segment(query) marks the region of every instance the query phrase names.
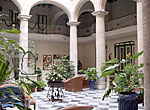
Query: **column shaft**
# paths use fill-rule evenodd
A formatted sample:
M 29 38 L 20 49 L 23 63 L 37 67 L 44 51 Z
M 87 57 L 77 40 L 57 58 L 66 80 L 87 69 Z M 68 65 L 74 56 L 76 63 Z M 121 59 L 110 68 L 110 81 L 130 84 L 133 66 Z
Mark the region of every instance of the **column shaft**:
M 103 62 L 105 62 L 105 33 L 104 20 L 104 16 L 96 16 L 96 66 L 98 74 L 99 77 L 101 74 L 100 68 Z M 97 88 L 104 89 L 105 87 L 105 78 L 102 78 L 98 80 L 97 84 Z
M 74 65 L 74 69 L 73 74 L 75 74 L 77 77 L 78 73 L 78 55 L 77 40 L 77 25 L 80 23 L 78 22 L 69 22 L 66 24 L 70 25 L 70 62 L 71 60 L 73 67 Z
M 19 15 L 18 17 L 20 20 L 20 31 L 21 31 L 19 39 L 19 43 L 22 48 L 23 46 L 23 48 L 25 51 L 26 53 L 28 50 L 28 19 L 32 18 L 31 17 L 31 15 Z M 26 72 L 28 72 L 28 55 L 24 56 L 26 57 L 23 62 L 23 70 Z M 22 58 L 22 54 L 21 56 L 20 63 L 20 70 L 21 68 Z
M 144 51 L 143 50 L 143 21 L 142 16 L 143 18 L 142 9 L 142 2 L 137 2 L 137 36 L 138 48 L 138 52 Z M 138 64 L 144 63 L 143 62 L 143 55 L 139 57 L 138 60 Z
M 150 0 L 143 0 L 142 3 L 143 8 L 142 6 L 143 20 L 143 36 L 144 56 L 143 55 L 144 61 L 144 110 L 149 110 L 150 108 Z
M 94 11 L 93 15 L 96 16 L 96 67 L 98 74 L 98 78 L 96 82 L 96 87 L 100 89 L 105 89 L 106 84 L 105 82 L 105 78 L 100 78 L 101 74 L 101 70 L 100 69 L 102 65 L 103 62 L 105 62 L 105 56 L 106 58 L 105 53 L 106 55 L 105 50 L 105 23 L 104 18 L 106 14 L 107 16 L 108 12 L 104 11 L 100 11 L 102 10 L 95 12 Z

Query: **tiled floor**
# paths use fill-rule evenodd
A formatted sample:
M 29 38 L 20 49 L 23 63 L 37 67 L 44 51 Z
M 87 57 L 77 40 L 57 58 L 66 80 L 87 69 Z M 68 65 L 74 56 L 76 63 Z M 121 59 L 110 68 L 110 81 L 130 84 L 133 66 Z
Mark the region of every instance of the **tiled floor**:
M 62 102 L 52 102 L 48 100 L 46 96 L 47 94 L 47 90 L 46 90 L 42 92 L 37 92 L 32 94 L 32 96 L 36 101 L 36 106 L 37 110 L 60 110 L 60 109 L 68 106 L 79 105 L 90 105 L 94 107 L 94 109 L 92 110 L 118 110 L 118 105 L 117 100 L 118 96 L 117 96 L 114 94 L 113 94 L 108 98 L 107 98 L 103 101 L 101 100 L 103 95 L 106 92 L 103 90 L 93 90 L 85 89 L 81 92 L 70 92 L 63 90 L 64 92 L 65 97 Z M 138 107 L 139 109 L 137 110 L 144 110 L 142 104 L 139 104 Z

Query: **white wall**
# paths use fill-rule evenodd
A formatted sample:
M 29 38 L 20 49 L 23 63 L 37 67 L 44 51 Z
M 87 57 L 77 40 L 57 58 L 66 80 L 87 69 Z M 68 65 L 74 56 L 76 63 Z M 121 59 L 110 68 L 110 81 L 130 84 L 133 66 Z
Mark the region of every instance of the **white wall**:
M 95 42 L 88 42 L 86 43 L 81 43 L 79 44 L 78 55 L 79 57 L 77 58 L 81 61 L 82 65 L 82 69 L 85 70 L 90 67 L 95 67 L 95 45 L 96 47 Z
M 41 68 L 40 69 L 43 71 L 42 78 L 44 81 L 45 79 L 46 76 L 44 75 L 49 72 L 44 70 L 43 69 L 43 55 L 49 55 L 58 54 L 65 55 L 69 55 L 69 44 L 67 43 L 56 42 L 46 41 L 34 41 L 36 46 L 35 50 L 36 50 L 37 55 L 38 53 L 38 57 L 37 66 Z

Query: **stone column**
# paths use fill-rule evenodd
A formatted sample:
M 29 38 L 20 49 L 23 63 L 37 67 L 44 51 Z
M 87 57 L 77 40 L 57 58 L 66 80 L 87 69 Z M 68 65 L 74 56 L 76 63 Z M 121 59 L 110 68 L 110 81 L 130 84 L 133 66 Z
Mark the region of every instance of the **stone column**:
M 142 16 L 143 18 L 142 7 L 142 0 L 132 0 L 135 1 L 137 4 L 137 37 L 138 51 L 139 52 L 143 51 L 143 20 Z M 138 65 L 142 63 L 143 63 L 143 55 L 141 55 L 138 59 Z M 141 81 L 142 86 L 144 82 L 141 80 Z
M 150 0 L 144 0 L 142 1 L 142 5 L 143 21 L 143 45 L 144 49 L 143 47 L 144 53 L 143 57 L 144 61 L 144 110 L 149 110 L 150 108 Z
M 98 80 L 96 82 L 96 87 L 99 89 L 105 89 L 106 84 L 105 83 L 105 78 L 101 78 L 101 80 L 99 77 L 101 76 L 101 72 L 100 69 L 102 65 L 103 61 L 104 63 L 106 58 L 105 53 L 105 23 L 104 18 L 106 14 L 107 16 L 108 12 L 101 10 L 91 13 L 95 16 L 96 16 L 96 68 L 98 73 Z
M 20 31 L 21 31 L 19 39 L 19 43 L 21 47 L 24 47 L 22 48 L 26 51 L 28 51 L 28 21 L 31 17 L 31 15 L 23 15 L 19 14 L 18 19 L 20 19 Z M 23 66 L 23 70 L 27 70 L 25 71 L 28 72 L 28 60 L 27 57 L 25 61 L 24 59 Z M 20 61 L 20 70 L 21 68 L 21 62 L 23 61 Z M 25 56 L 28 57 L 28 56 L 29 55 Z M 22 54 L 21 57 L 22 59 Z
M 70 62 L 71 60 L 74 67 L 75 67 L 73 73 L 74 74 L 77 76 L 78 72 L 78 55 L 77 40 L 77 25 L 81 24 L 79 23 L 81 22 L 75 22 L 72 21 L 67 23 L 70 27 Z

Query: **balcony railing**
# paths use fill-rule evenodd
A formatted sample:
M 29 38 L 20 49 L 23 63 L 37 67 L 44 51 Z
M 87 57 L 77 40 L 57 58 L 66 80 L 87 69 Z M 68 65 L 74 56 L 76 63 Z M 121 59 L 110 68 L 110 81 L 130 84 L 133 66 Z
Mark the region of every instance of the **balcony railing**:
M 137 17 L 135 12 L 134 14 L 132 14 L 122 17 L 112 20 L 108 21 L 105 23 L 106 31 L 112 31 L 113 30 L 122 28 L 135 25 L 137 24 Z
M 29 33 L 33 33 L 46 34 L 59 34 L 69 36 L 69 27 L 65 26 L 57 25 L 41 24 L 29 23 Z
M 46 34 L 57 34 L 69 36 L 70 31 L 69 26 L 54 25 L 44 24 L 40 24 L 29 22 L 29 33 L 33 33 Z M 110 31 L 126 27 L 136 25 L 137 21 L 136 14 L 137 13 L 133 14 L 119 18 L 113 20 L 107 21 L 106 20 L 105 25 L 106 31 Z M 78 29 L 78 37 L 86 37 L 91 35 L 96 32 L 96 25 L 95 23 L 90 27 L 82 29 Z M 12 29 L 13 26 L 10 24 L 12 24 L 10 20 L 3 20 L 3 22 L 4 23 L 0 24 L 0 29 L 4 28 L 7 29 Z M 16 24 L 16 27 L 19 28 L 19 24 L 20 23 Z

